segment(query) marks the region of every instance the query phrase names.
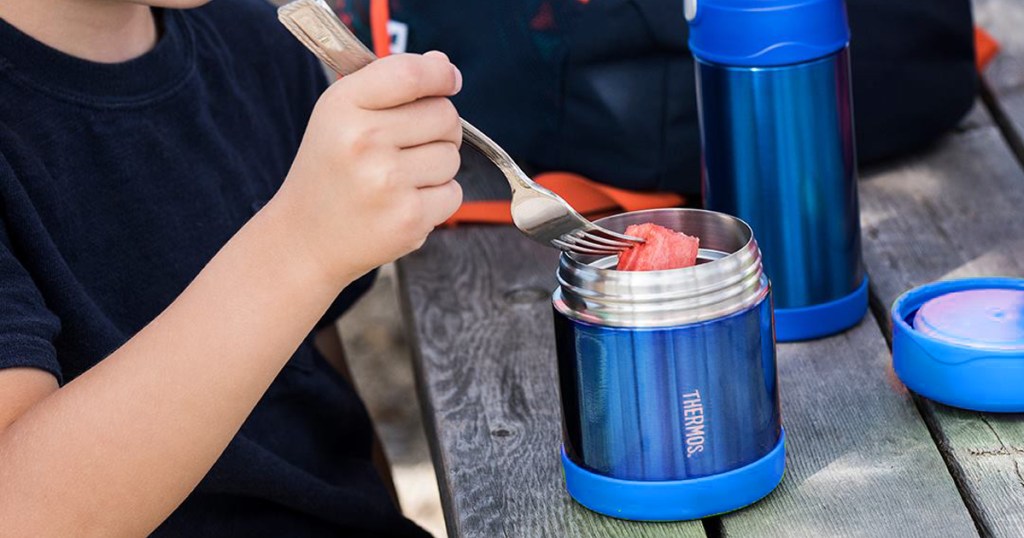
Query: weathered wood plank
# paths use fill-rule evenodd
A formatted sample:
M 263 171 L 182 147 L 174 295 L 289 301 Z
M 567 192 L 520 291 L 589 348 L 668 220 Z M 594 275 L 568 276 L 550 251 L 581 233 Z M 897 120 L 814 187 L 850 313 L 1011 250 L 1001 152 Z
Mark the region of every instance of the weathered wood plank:
M 984 28 L 1000 42 L 1001 50 L 983 74 L 985 91 L 992 94 L 986 96 L 990 110 L 996 117 L 1012 150 L 1016 152 L 1019 159 L 1024 160 L 1024 31 L 1024 4 L 1018 0 L 973 0 L 975 20 L 978 25 Z
M 972 276 L 1003 275 L 1024 276 L 1024 241 L 1017 232 L 1024 223 L 1024 175 L 994 126 L 949 136 L 930 153 L 876 172 L 860 185 L 866 264 L 873 278 L 873 293 L 887 308 L 902 291 L 934 280 Z M 1019 536 L 1024 525 L 1024 481 L 1020 467 L 1024 462 L 1024 416 L 981 414 L 956 410 L 921 399 L 920 406 L 947 458 L 948 464 L 982 533 L 991 536 Z
M 437 234 L 423 251 L 402 262 L 403 288 L 418 345 L 421 391 L 435 442 L 435 454 L 451 532 L 458 536 L 525 535 L 679 535 L 677 527 L 627 524 L 594 515 L 572 503 L 564 493 L 554 449 L 537 457 L 537 443 L 543 436 L 536 422 L 547 423 L 548 446 L 558 446 L 558 412 L 546 291 L 553 287 L 554 254 L 525 240 L 512 230 L 466 228 Z M 780 346 L 780 370 L 786 426 L 790 437 L 789 472 L 780 490 L 755 507 L 723 518 L 723 534 L 736 536 L 909 535 L 969 535 L 975 532 L 927 433 L 915 419 L 905 393 L 896 390 L 880 334 L 869 322 L 845 335 L 819 342 Z M 1024 451 L 1019 444 L 999 444 L 1006 434 L 1019 436 L 1015 420 L 989 416 L 982 423 L 972 414 L 945 410 L 940 441 L 952 432 L 961 438 L 959 450 L 980 457 L 1007 458 Z M 909 166 L 918 174 L 952 170 L 943 162 L 931 163 L 928 156 L 903 167 L 879 171 L 864 182 L 870 192 L 891 181 L 886 178 Z M 992 470 L 984 466 L 959 467 L 954 457 L 954 469 L 973 505 L 988 502 L 975 495 L 965 480 L 985 484 Z M 971 149 L 958 152 L 962 172 L 971 172 L 971 158 L 986 151 L 973 139 L 984 138 L 991 145 L 1002 147 L 994 129 L 976 126 L 983 135 L 970 133 Z M 864 193 L 866 248 L 880 237 L 873 195 Z M 504 193 L 504 183 L 494 177 L 468 186 L 468 195 Z M 903 289 L 903 282 L 894 285 L 875 275 L 876 287 Z M 826 368 L 842 363 L 859 365 L 856 369 Z M 534 466 L 539 473 L 523 475 L 521 466 Z M 857 426 L 846 425 L 859 414 L 866 416 Z M 893 422 L 909 425 L 903 429 L 886 430 Z M 988 437 L 978 434 L 980 425 L 991 429 Z M 1005 148 L 996 161 L 1007 164 Z M 689 525 L 685 530 L 700 534 L 699 526 Z M 873 252 L 870 259 L 892 261 Z M 1012 530 L 1018 521 L 1010 519 L 1005 528 Z M 939 216 L 925 204 L 931 220 Z M 503 364 L 494 353 L 511 360 Z M 466 270 L 476 266 L 475 277 Z
M 969 536 L 977 534 L 972 521 L 937 449 L 905 389 L 892 376 L 888 351 L 874 318 L 869 314 L 859 326 L 839 336 L 806 343 L 779 345 L 779 371 L 784 423 L 787 433 L 787 473 L 780 488 L 758 505 L 722 518 L 723 535 L 740 537 Z
M 705 536 L 701 523 L 661 524 L 630 523 L 597 515 L 574 503 L 565 492 L 559 457 L 561 431 L 550 295 L 555 286 L 556 251 L 533 243 L 512 228 L 465 227 L 434 233 L 423 249 L 399 262 L 402 295 L 415 349 L 420 393 L 450 534 L 454 537 L 558 537 L 581 536 L 622 537 L 665 536 L 694 537 Z M 500 176 L 471 174 L 461 178 L 470 197 L 508 191 Z
M 571 502 L 565 495 L 554 449 L 545 455 L 540 446 L 557 447 L 559 419 L 547 292 L 552 288 L 555 253 L 527 241 L 512 229 L 465 228 L 437 233 L 425 249 L 400 264 L 409 313 L 417 340 L 422 395 L 435 446 L 439 476 L 452 535 L 629 535 L 677 533 L 661 526 L 628 524 L 593 515 Z M 755 507 L 723 518 L 723 534 L 741 536 L 891 535 L 895 533 L 974 531 L 970 519 L 932 441 L 905 394 L 894 390 L 886 375 L 887 356 L 881 334 L 870 319 L 851 333 L 827 340 L 780 347 L 780 369 L 786 426 L 791 440 L 788 476 L 780 490 Z M 466 185 L 471 197 L 482 190 L 496 191 L 494 177 Z M 895 506 L 910 517 L 878 517 Z M 516 466 L 526 463 L 540 473 L 526 476 Z M 516 508 L 530 505 L 530 515 L 524 519 Z M 515 401 L 537 403 L 514 410 Z M 691 524 L 686 529 L 699 534 L 701 527 Z M 531 484 L 525 492 L 516 485 Z
M 975 23 L 998 40 L 1002 49 L 985 71 L 984 75 L 994 89 L 1001 94 L 1024 92 L 1024 33 L 1024 4 L 1018 0 L 972 0 Z

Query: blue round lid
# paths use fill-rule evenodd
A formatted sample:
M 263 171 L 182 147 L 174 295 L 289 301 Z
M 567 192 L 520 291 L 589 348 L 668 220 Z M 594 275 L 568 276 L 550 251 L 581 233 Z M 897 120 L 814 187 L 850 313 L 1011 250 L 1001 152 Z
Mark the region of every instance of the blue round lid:
M 730 66 L 775 66 L 799 63 L 827 56 L 845 47 L 850 40 L 844 0 L 684 0 L 684 11 L 690 27 L 689 47 L 697 59 Z
M 1024 278 L 974 278 L 930 283 L 906 292 L 895 301 L 891 311 L 893 326 L 892 352 L 894 371 L 906 386 L 921 395 L 944 404 L 967 409 L 995 412 L 1024 412 Z

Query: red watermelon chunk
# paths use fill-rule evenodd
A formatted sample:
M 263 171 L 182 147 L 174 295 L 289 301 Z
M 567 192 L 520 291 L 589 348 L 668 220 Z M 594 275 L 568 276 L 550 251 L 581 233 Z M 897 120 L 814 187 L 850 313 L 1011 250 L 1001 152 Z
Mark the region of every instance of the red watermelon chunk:
M 696 264 L 699 246 L 699 239 L 652 223 L 629 225 L 624 234 L 644 239 L 645 243 L 634 246 L 619 255 L 617 269 L 621 271 L 654 271 L 690 267 Z

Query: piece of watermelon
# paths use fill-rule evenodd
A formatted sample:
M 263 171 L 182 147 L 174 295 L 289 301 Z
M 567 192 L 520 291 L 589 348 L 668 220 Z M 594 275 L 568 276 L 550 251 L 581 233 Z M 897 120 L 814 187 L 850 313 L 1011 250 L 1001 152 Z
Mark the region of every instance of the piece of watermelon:
M 619 255 L 617 269 L 621 271 L 654 271 L 690 267 L 696 264 L 699 246 L 699 239 L 652 223 L 630 225 L 624 234 L 644 239 L 645 243 L 634 246 Z

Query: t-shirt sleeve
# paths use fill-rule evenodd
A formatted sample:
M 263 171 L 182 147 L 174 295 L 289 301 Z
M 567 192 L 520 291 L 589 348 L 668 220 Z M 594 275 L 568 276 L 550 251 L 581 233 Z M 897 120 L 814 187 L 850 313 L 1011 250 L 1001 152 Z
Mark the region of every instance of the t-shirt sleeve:
M 15 255 L 6 225 L 6 217 L 0 204 L 0 369 L 19 367 L 33 367 L 49 372 L 62 382 L 61 368 L 58 362 L 54 342 L 60 330 L 60 319 L 47 308 L 43 297 L 29 273 Z M 9 173 L 0 155 L 0 181 L 10 181 Z

